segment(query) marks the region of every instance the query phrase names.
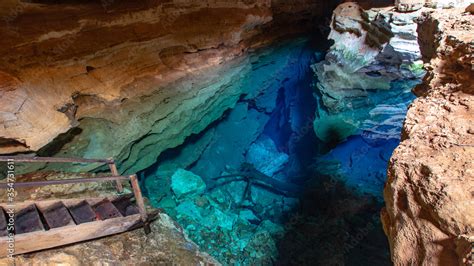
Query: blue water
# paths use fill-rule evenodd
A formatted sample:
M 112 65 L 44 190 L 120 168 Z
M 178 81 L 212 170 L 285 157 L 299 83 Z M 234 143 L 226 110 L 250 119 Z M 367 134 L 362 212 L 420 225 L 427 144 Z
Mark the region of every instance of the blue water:
M 317 139 L 313 127 L 327 111 L 321 104 L 315 84 L 316 80 L 310 66 L 323 58 L 324 51 L 311 41 L 299 39 L 256 51 L 251 55 L 248 68 L 252 69 L 240 78 L 243 90 L 240 101 L 219 120 L 212 123 L 201 133 L 191 136 L 181 145 L 161 154 L 156 164 L 141 173 L 146 195 L 154 206 L 162 208 L 180 224 L 194 242 L 225 265 L 320 265 L 333 263 L 332 259 L 354 265 L 372 260 L 380 265 L 389 264 L 388 245 L 378 222 L 378 214 L 383 203 L 382 191 L 386 176 L 387 162 L 400 140 L 400 132 L 406 108 L 413 99 L 410 89 L 417 81 L 406 80 L 393 82 L 390 90 L 370 90 L 364 99 L 358 99 L 358 109 L 345 111 L 341 116 L 359 120 L 357 129 L 349 136 L 333 144 Z M 264 182 L 251 182 L 255 176 L 246 176 L 243 171 L 249 167 L 270 179 L 278 181 L 277 185 Z M 349 236 L 368 226 L 371 228 L 364 235 L 364 240 L 348 247 Z M 200 179 L 207 185 L 204 189 L 200 184 Z M 192 191 L 182 195 L 181 191 Z
M 385 181 L 388 161 L 400 140 L 402 124 L 408 107 L 415 97 L 411 90 L 419 81 L 415 80 L 400 80 L 391 83 L 391 90 L 376 90 L 368 92 L 364 107 L 356 110 L 346 111 L 352 117 L 358 117 L 360 124 L 353 134 L 335 145 L 329 152 L 321 154 L 315 158 L 316 170 L 319 174 L 328 175 L 340 181 L 344 182 L 346 186 L 360 193 L 366 193 L 376 197 L 382 202 L 383 188 Z

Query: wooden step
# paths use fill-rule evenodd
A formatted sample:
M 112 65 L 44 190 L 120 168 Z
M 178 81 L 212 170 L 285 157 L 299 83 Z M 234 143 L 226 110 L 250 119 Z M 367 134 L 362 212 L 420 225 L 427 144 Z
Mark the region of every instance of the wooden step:
M 61 202 L 60 201 L 56 203 L 55 203 L 49 207 L 43 210 L 41 210 L 43 216 L 49 228 L 56 228 L 65 226 L 70 225 L 75 225 L 74 221 L 65 205 Z
M 99 220 L 103 220 L 120 217 L 123 217 L 119 210 L 108 199 L 105 199 L 100 202 L 94 205 L 93 208 L 95 212 L 97 217 Z
M 90 222 L 92 222 L 96 220 L 96 213 L 88 203 L 85 199 L 79 203 L 75 205 L 68 208 L 70 213 L 72 216 L 76 224 L 80 224 Z
M 6 236 L 8 234 L 7 229 L 7 219 L 6 214 L 3 209 L 3 208 L 0 207 L 0 237 Z
M 22 209 L 15 214 L 15 234 L 22 234 L 37 231 L 44 231 L 44 227 L 37 209 L 35 205 L 32 204 L 27 207 Z
M 128 194 L 130 195 L 125 195 L 118 198 L 112 201 L 114 205 L 120 212 L 124 217 L 127 216 L 137 214 L 139 213 L 139 210 L 137 206 L 132 201 L 133 194 Z

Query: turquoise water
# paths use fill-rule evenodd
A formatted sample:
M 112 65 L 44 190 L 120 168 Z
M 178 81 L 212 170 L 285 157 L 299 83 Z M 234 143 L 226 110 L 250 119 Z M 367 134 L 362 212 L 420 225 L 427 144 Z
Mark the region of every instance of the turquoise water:
M 194 242 L 225 265 L 322 265 L 343 262 L 347 264 L 362 265 L 372 261 L 381 265 L 389 264 L 388 245 L 378 221 L 378 214 L 383 203 L 381 197 L 388 157 L 399 142 L 400 129 L 407 106 L 413 99 L 410 89 L 416 81 L 403 81 L 393 82 L 390 90 L 371 90 L 364 99 L 358 99 L 358 108 L 340 114 L 359 121 L 358 127 L 349 137 L 328 143 L 317 139 L 313 126 L 327 112 L 321 104 L 315 85 L 316 80 L 310 66 L 323 58 L 324 48 L 315 41 L 300 39 L 253 52 L 247 64 L 248 71 L 242 74 L 240 81 L 242 95 L 234 107 L 200 133 L 189 137 L 182 145 L 162 153 L 155 164 L 141 173 L 146 195 L 154 206 L 162 208 L 178 222 Z

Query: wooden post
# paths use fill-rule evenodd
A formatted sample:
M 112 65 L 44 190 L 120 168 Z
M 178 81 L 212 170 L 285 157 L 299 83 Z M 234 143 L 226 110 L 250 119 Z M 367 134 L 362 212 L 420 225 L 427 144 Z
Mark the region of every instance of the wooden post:
M 119 175 L 115 162 L 110 158 L 108 159 L 112 161 L 108 163 L 108 165 L 109 167 L 112 175 L 115 176 L 119 176 Z M 121 180 L 116 180 L 116 189 L 118 193 L 123 193 L 123 187 L 121 182 L 119 181 Z
M 148 234 L 152 231 L 149 224 L 145 206 L 142 194 L 139 185 L 137 176 L 134 174 L 135 175 L 130 175 L 130 178 L 133 191 L 137 204 L 144 226 L 143 225 L 146 234 Z

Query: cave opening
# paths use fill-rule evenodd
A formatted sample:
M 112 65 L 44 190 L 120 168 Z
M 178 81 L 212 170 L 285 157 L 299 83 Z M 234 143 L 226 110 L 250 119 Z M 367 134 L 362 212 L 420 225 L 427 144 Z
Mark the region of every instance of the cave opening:
M 399 141 L 404 112 L 414 97 L 410 89 L 418 80 L 408 79 L 393 81 L 388 90 L 365 90 L 363 96 L 352 97 L 348 105 L 355 107 L 333 117 L 324 105 L 321 93 L 317 88 L 318 79 L 313 66 L 321 62 L 329 45 L 321 36 L 288 41 L 252 52 L 248 64 L 248 70 L 240 79 L 242 94 L 236 104 L 202 131 L 187 138 L 183 144 L 161 153 L 155 164 L 140 172 L 142 186 L 152 205 L 163 209 L 181 225 L 191 239 L 207 252 L 226 265 L 249 265 L 257 263 L 283 265 L 322 265 L 343 263 L 349 265 L 371 264 L 390 265 L 389 248 L 380 223 L 379 214 L 383 205 L 382 192 L 389 157 Z

